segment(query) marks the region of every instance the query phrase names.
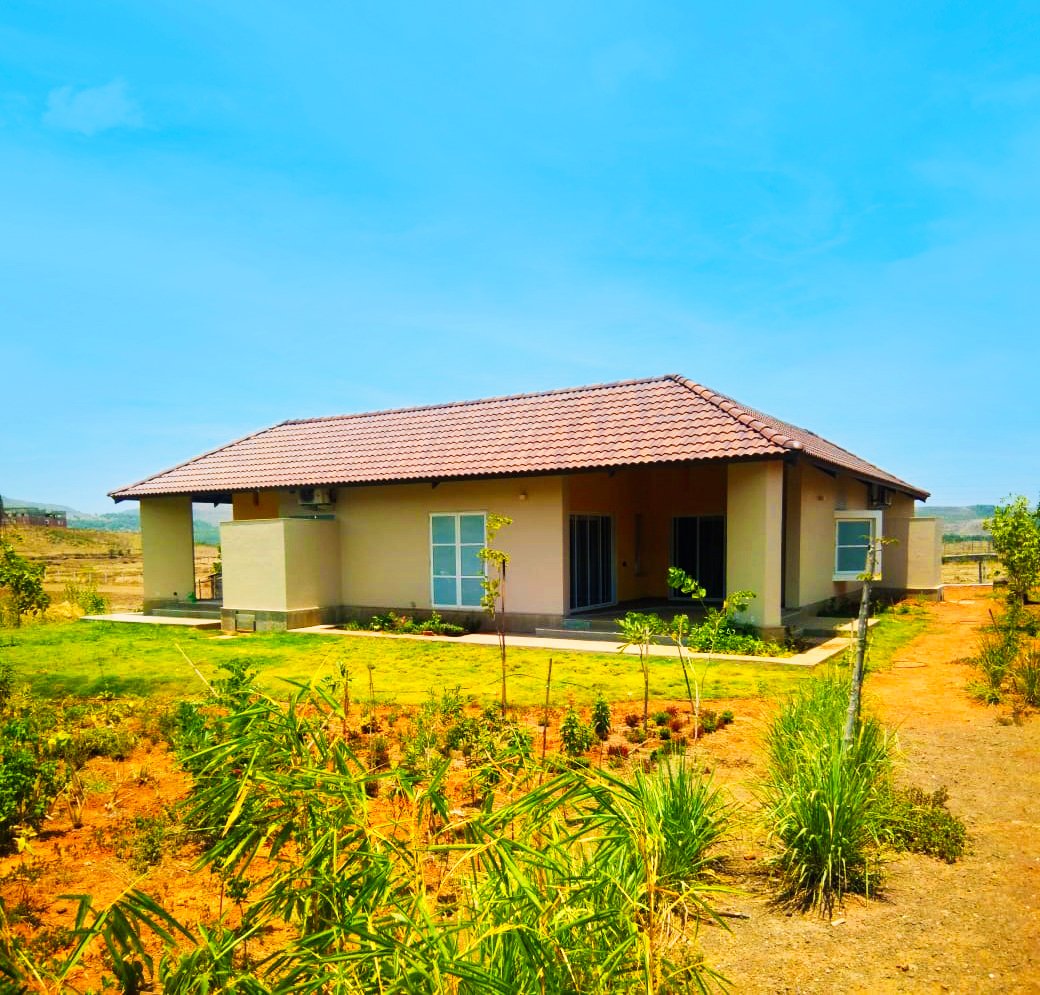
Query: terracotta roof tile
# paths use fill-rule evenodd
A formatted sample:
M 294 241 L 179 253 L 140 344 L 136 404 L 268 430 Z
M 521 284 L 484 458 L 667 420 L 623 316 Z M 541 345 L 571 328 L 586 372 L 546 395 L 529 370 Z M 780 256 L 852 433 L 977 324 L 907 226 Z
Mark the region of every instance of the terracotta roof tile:
M 448 404 L 283 422 L 111 493 L 117 500 L 169 494 L 209 494 L 237 490 L 298 486 L 339 485 L 557 472 L 667 462 L 780 456 L 798 450 L 815 460 L 923 498 L 927 494 L 810 432 L 782 422 L 682 377 L 671 376 Z

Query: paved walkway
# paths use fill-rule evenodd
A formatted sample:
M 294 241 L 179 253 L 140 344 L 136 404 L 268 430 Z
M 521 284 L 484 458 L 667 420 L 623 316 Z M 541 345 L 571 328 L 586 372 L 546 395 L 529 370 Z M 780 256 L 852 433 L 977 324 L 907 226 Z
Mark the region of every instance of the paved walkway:
M 320 625 L 290 630 L 290 632 L 374 639 L 406 639 L 494 646 L 498 644 L 497 636 L 490 633 L 473 633 L 457 637 L 443 636 L 426 636 L 418 634 L 393 634 L 364 630 L 348 630 L 329 625 Z M 619 644 L 615 641 L 604 641 L 585 639 L 553 638 L 507 634 L 508 645 L 512 647 L 526 647 L 559 651 L 610 654 L 619 652 Z M 792 666 L 813 667 L 843 652 L 849 645 L 849 638 L 839 636 L 799 654 L 789 657 L 764 657 L 745 655 L 724 655 L 727 661 L 765 663 Z M 652 656 L 670 657 L 675 655 L 675 647 L 670 645 L 651 645 L 648 650 Z M 708 659 L 708 654 L 694 653 L 689 656 L 694 659 Z M 636 647 L 629 647 L 625 652 L 635 655 L 639 652 Z
M 221 623 L 220 619 L 193 617 L 172 617 L 145 615 L 141 613 L 131 613 L 114 613 L 99 615 L 86 615 L 82 617 L 81 621 L 95 621 L 144 624 L 152 625 L 188 627 L 198 629 L 220 629 Z

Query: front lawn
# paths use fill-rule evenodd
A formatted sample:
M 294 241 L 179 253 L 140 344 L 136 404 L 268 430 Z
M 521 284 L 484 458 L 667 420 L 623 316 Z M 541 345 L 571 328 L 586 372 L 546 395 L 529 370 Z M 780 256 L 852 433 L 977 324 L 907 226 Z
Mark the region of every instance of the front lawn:
M 405 639 L 378 639 L 286 633 L 262 633 L 229 637 L 210 632 L 143 625 L 76 622 L 27 627 L 0 632 L 0 652 L 14 667 L 17 682 L 27 682 L 43 697 L 90 696 L 106 691 L 120 695 L 178 697 L 199 695 L 204 687 L 181 651 L 210 679 L 217 675 L 219 666 L 234 661 L 248 662 L 260 672 L 260 684 L 274 693 L 287 692 L 286 680 L 306 681 L 338 676 L 341 665 L 348 668 L 355 700 L 368 699 L 369 668 L 377 699 L 415 705 L 425 699 L 429 691 L 459 685 L 464 693 L 490 701 L 497 699 L 500 667 L 497 647 Z M 561 704 L 570 694 L 582 705 L 601 687 L 610 700 L 642 700 L 642 685 L 637 658 L 631 656 L 509 648 L 509 700 L 527 707 L 544 701 L 547 660 L 553 659 L 553 701 Z M 778 694 L 792 688 L 808 671 L 779 664 L 714 663 L 706 693 L 715 698 Z M 673 658 L 651 658 L 651 694 L 658 698 L 684 698 L 685 692 L 680 667 Z
M 113 694 L 172 698 L 198 695 L 204 688 L 184 655 L 210 680 L 222 664 L 243 660 L 259 670 L 261 684 L 276 695 L 287 690 L 286 680 L 306 681 L 338 676 L 341 665 L 350 673 L 354 700 L 368 699 L 369 667 L 378 701 L 417 704 L 431 691 L 459 685 L 463 692 L 489 702 L 498 698 L 498 648 L 452 643 L 279 633 L 226 636 L 216 633 L 145 625 L 75 622 L 24 627 L 0 632 L 0 655 L 13 665 L 17 682 L 27 682 L 38 695 L 50 698 L 96 695 L 107 690 Z M 553 657 L 553 702 L 560 705 L 571 694 L 579 706 L 589 703 L 597 687 L 612 701 L 642 701 L 642 684 L 637 660 L 632 656 L 510 648 L 509 653 L 509 697 L 514 704 L 531 707 L 543 702 L 548 659 Z M 712 664 L 705 692 L 708 698 L 771 697 L 786 692 L 812 672 L 809 668 L 724 661 Z M 885 615 L 872 634 L 874 666 L 885 664 L 897 647 L 916 634 L 923 622 L 915 615 Z M 651 658 L 651 694 L 656 698 L 684 699 L 686 693 L 680 668 L 675 658 Z

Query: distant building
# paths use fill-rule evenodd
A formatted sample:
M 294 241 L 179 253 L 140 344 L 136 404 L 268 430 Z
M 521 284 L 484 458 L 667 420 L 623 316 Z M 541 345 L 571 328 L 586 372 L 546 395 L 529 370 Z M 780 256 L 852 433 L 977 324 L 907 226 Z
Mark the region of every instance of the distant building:
M 54 511 L 32 507 L 6 507 L 0 504 L 0 524 L 7 526 L 44 526 L 58 528 L 68 528 L 66 512 L 62 511 Z

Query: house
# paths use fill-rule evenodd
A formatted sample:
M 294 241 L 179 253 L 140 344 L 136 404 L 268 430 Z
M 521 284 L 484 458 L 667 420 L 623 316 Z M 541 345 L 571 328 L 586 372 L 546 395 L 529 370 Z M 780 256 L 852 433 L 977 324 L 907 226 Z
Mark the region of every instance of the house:
M 191 502 L 231 502 L 234 519 L 221 525 L 224 627 L 291 628 L 394 610 L 437 610 L 446 618 L 479 615 L 485 515 L 496 512 L 514 519 L 496 543 L 510 555 L 507 626 L 515 632 L 558 626 L 570 617 L 630 603 L 668 602 L 667 566 L 677 564 L 699 579 L 712 599 L 741 588 L 757 592 L 746 619 L 766 630 L 778 630 L 792 614 L 857 591 L 871 537 L 897 539 L 883 550 L 881 587 L 896 591 L 938 589 L 941 529 L 934 519 L 915 517 L 915 502 L 927 493 L 804 429 L 796 428 L 675 374 L 653 378 L 449 404 L 282 422 L 111 493 L 114 500 L 140 500 L 146 612 L 183 600 L 194 589 Z

